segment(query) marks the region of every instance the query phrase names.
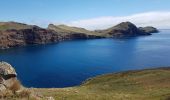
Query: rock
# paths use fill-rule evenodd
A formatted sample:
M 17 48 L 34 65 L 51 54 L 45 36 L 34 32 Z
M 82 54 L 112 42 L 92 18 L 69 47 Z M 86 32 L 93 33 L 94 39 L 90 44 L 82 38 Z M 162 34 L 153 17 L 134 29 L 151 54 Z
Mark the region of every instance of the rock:
M 158 33 L 159 32 L 156 28 L 149 26 L 147 27 L 139 27 L 139 30 L 144 33 Z
M 17 76 L 16 78 L 17 74 L 14 68 L 9 64 L 5 62 L 0 62 L 0 90 L 1 92 L 6 90 L 13 86 L 16 81 L 17 81 Z
M 11 76 L 16 77 L 17 75 L 17 74 L 14 68 L 9 64 L 5 62 L 0 62 L 0 75 L 5 76 Z
M 56 100 L 52 97 L 46 97 L 46 100 Z
M 0 84 L 0 92 L 2 92 L 6 90 L 6 87 L 2 84 Z

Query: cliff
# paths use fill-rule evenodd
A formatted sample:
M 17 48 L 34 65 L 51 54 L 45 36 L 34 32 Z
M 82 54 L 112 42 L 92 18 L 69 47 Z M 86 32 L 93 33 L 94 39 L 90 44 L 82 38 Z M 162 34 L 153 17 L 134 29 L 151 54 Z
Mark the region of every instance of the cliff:
M 59 41 L 60 37 L 60 36 L 53 31 L 41 28 L 37 26 L 32 25 L 28 25 L 19 23 L 12 22 L 8 22 L 6 23 L 0 24 L 0 47 L 1 49 L 6 48 L 22 46 L 29 44 L 43 44 L 52 42 L 56 42 Z

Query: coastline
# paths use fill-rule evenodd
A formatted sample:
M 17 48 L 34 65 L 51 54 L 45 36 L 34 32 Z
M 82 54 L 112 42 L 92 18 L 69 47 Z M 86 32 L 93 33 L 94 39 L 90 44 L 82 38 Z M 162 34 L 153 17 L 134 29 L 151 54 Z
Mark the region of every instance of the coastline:
M 158 68 L 151 69 L 135 70 L 127 71 L 123 72 L 106 74 L 91 78 L 85 81 L 82 85 L 73 87 L 63 88 L 29 88 L 36 93 L 47 96 L 48 97 L 53 97 L 57 100 L 67 99 L 70 100 L 102 100 L 107 98 L 107 100 L 111 100 L 115 99 L 116 100 L 120 100 L 124 99 L 129 100 L 167 100 L 170 96 L 168 93 L 170 93 L 170 86 L 167 84 L 170 84 L 170 79 L 169 81 L 170 75 L 170 67 L 162 67 Z
M 1 74 L 0 79 L 1 77 L 0 90 L 0 99 L 9 100 L 9 99 L 16 100 L 49 100 L 94 100 L 105 100 L 103 99 L 112 100 L 125 100 L 169 100 L 170 96 L 170 67 L 161 67 L 152 69 L 134 70 L 127 71 L 115 73 L 112 73 L 101 75 L 85 80 L 81 85 L 72 87 L 62 88 L 27 88 L 23 86 L 22 85 L 18 80 L 17 77 L 17 73 L 16 73 L 14 68 L 9 64 L 5 62 L 1 62 L 0 65 Z

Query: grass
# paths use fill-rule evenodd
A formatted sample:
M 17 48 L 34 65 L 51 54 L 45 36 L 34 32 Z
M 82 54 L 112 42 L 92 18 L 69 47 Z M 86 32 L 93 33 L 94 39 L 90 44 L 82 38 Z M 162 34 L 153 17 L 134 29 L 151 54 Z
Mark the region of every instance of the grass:
M 21 84 L 19 80 L 13 79 L 13 84 L 4 91 L 0 91 L 0 100 L 22 100 L 20 99 L 25 100 L 36 100 L 33 98 L 37 98 L 33 95 L 31 95 L 31 91 L 28 89 L 24 88 Z
M 21 89 L 21 85 L 20 81 L 16 80 L 14 80 L 14 83 L 9 87 L 9 91 L 10 89 L 15 95 L 16 91 L 17 91 Z
M 0 99 L 7 100 L 53 100 L 54 97 L 54 100 L 170 100 L 170 68 L 158 68 L 156 69 L 150 69 L 134 71 L 130 71 L 118 73 L 103 75 L 92 78 L 89 79 L 82 83 L 82 85 L 73 87 L 65 88 L 35 88 L 24 88 L 20 90 L 22 91 L 18 91 L 21 87 L 21 85 L 19 81 L 14 82 L 13 86 L 8 90 L 10 91 L 3 92 L 3 94 L 0 93 Z
M 53 97 L 57 100 L 170 100 L 170 68 L 161 68 L 157 69 L 144 70 L 136 71 L 131 71 L 119 73 L 109 74 L 100 76 L 93 78 L 90 79 L 86 81 L 80 86 L 73 87 L 67 88 L 61 88 L 41 89 L 30 89 L 32 90 L 36 93 L 41 94 L 44 96 L 48 97 L 52 96 Z
M 84 34 L 91 35 L 102 36 L 102 34 L 100 34 L 97 32 L 84 29 L 85 28 L 73 27 L 65 25 L 59 25 L 55 26 L 55 24 L 53 27 L 49 27 L 49 29 L 55 30 L 57 32 L 61 34 L 75 34 L 76 33 L 81 34 L 79 33 Z
M 21 24 L 23 23 L 11 22 L 0 22 L 0 31 L 2 31 L 14 29 L 18 30 L 23 29 L 27 29 L 33 27 L 31 25 Z

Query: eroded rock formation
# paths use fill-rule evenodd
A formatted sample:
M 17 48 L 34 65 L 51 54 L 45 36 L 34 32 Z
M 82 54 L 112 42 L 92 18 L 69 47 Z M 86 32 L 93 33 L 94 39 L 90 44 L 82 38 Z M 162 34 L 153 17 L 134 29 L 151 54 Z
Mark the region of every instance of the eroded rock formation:
M 17 81 L 17 76 L 16 78 L 17 74 L 14 68 L 9 64 L 5 62 L 0 62 L 0 92 L 2 92 L 12 87 L 15 82 Z

